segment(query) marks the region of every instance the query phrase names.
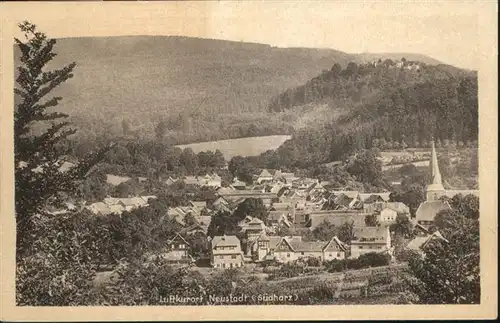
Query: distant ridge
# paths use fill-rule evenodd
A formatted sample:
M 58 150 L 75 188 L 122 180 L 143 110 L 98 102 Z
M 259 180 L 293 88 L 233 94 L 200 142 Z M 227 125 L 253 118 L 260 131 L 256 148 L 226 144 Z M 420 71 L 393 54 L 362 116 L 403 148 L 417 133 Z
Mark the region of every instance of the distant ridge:
M 61 95 L 63 99 L 57 110 L 70 114 L 71 120 L 80 129 L 79 136 L 85 138 L 122 136 L 122 122 L 129 122 L 131 129 L 138 129 L 131 135 L 144 139 L 154 138 L 156 128 L 161 120 L 166 125 L 164 139 L 175 144 L 265 135 L 290 134 L 293 129 L 278 116 L 267 111 L 267 106 L 270 99 L 287 89 L 301 85 L 324 70 L 329 70 L 335 62 L 345 66 L 349 61 L 359 61 L 358 55 L 325 48 L 282 48 L 258 43 L 175 36 L 118 36 L 112 37 L 59 38 L 54 50 L 58 53 L 52 64 L 56 68 L 74 61 L 77 63 L 73 78 L 56 89 L 53 95 Z

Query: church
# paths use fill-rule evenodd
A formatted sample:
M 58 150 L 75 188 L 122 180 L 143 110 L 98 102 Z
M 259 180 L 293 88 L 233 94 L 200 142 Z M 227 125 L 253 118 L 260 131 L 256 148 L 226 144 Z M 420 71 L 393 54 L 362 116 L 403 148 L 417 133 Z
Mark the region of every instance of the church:
M 435 216 L 442 210 L 451 209 L 449 203 L 440 199 L 443 197 L 451 198 L 458 194 L 466 195 L 471 194 L 479 196 L 479 190 L 445 190 L 445 189 L 442 183 L 442 179 L 438 164 L 437 155 L 435 148 L 434 141 L 432 141 L 432 148 L 430 164 L 431 174 L 431 182 L 426 189 L 426 201 L 420 204 L 416 212 L 416 222 L 423 227 L 427 228 L 433 224 Z

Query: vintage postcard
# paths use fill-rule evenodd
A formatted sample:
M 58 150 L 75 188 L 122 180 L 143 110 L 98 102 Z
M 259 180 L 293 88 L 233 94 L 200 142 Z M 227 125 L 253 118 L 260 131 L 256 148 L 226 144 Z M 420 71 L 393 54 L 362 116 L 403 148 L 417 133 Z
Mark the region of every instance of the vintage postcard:
M 473 319 L 497 317 L 497 286 L 497 4 L 493 1 L 365 1 L 238 1 L 26 2 L 1 4 L 1 287 L 1 319 L 9 321 L 175 320 L 338 319 Z

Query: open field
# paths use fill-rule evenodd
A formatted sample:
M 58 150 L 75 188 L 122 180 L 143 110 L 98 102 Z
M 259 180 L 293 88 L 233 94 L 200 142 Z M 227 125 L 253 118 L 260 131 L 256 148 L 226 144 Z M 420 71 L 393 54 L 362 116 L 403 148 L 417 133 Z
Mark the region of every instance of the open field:
M 278 148 L 286 141 L 290 139 L 291 135 L 271 135 L 273 136 L 250 137 L 206 142 L 195 143 L 175 146 L 182 149 L 187 148 L 191 148 L 196 153 L 203 151 L 211 151 L 220 150 L 224 156 L 226 160 L 230 160 L 233 157 L 239 155 L 244 157 L 251 156 L 256 156 L 268 150 L 273 150 Z

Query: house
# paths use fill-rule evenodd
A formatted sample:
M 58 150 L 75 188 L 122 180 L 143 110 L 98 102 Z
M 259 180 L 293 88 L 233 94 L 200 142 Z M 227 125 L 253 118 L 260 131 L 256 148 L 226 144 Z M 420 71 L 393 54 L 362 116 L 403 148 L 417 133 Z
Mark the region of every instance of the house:
M 238 190 L 242 190 L 246 189 L 246 183 L 239 180 L 235 177 L 232 182 L 231 185 L 233 188 Z
M 185 234 L 190 234 L 188 235 L 199 233 L 203 233 L 201 234 L 207 235 L 208 229 L 208 225 L 203 225 L 197 222 L 186 227 L 181 230 L 180 233 Z
M 399 214 L 410 214 L 410 210 L 408 206 L 405 204 L 401 202 L 373 202 L 375 203 L 368 204 L 364 204 L 363 207 L 363 212 L 368 213 L 375 213 L 380 212 L 384 209 L 387 208 L 391 209 L 395 211 Z
M 260 184 L 264 183 L 265 182 L 272 182 L 273 180 L 273 176 L 267 169 L 263 169 L 259 175 L 258 176 L 256 180 L 257 183 Z
M 429 228 L 434 222 L 436 215 L 440 212 L 444 210 L 451 210 L 451 207 L 448 202 L 439 200 L 434 200 L 432 201 L 425 201 L 421 203 L 416 212 L 416 216 L 415 218 L 416 222 L 424 227 Z
M 332 191 L 332 192 L 335 196 L 344 195 L 348 197 L 350 199 L 355 199 L 360 200 L 360 195 L 358 191 Z
M 398 214 L 398 213 L 396 210 L 386 207 L 380 211 L 377 216 L 377 220 L 381 223 L 390 223 L 395 221 Z
M 353 238 L 351 241 L 350 257 L 355 258 L 359 257 L 360 255 L 372 252 L 382 253 L 383 252 L 387 252 L 391 254 L 391 239 L 389 231 L 389 227 L 353 227 Z
M 109 205 L 104 202 L 97 202 L 89 205 L 85 208 L 87 209 L 93 213 L 97 215 L 107 215 L 112 213 L 109 207 Z
M 270 260 L 274 260 L 275 257 L 274 252 L 277 246 L 283 238 L 284 239 L 298 241 L 302 240 L 302 236 L 288 236 L 284 237 L 278 236 L 267 236 L 266 234 L 262 234 L 262 235 L 255 239 L 247 245 L 247 250 L 246 255 L 256 261 Z
M 185 185 L 199 185 L 199 181 L 197 176 L 187 176 L 182 179 Z
M 172 185 L 178 181 L 178 179 L 177 178 L 173 178 L 169 176 L 164 182 L 167 186 L 168 186 Z
M 256 218 L 248 216 L 238 224 L 241 229 L 242 232 L 244 232 L 247 238 L 257 237 L 264 233 L 266 229 L 266 227 L 263 221 L 257 218 Z
M 222 186 L 222 181 L 221 177 L 217 174 L 208 175 L 208 174 L 204 176 L 200 182 L 200 186 L 214 187 L 217 188 Z
M 210 224 L 212 217 L 213 216 L 207 215 L 196 215 L 195 218 L 196 222 L 200 224 L 200 225 L 204 225 L 208 226 Z
M 343 192 L 335 192 L 334 195 L 332 202 L 336 209 L 349 209 L 356 205 L 357 202 L 362 203 L 352 194 L 347 194 Z
M 192 260 L 189 254 L 189 248 L 190 244 L 179 234 L 176 234 L 175 236 L 167 241 L 167 244 L 164 252 L 160 255 L 164 258 L 169 261 L 176 262 L 191 262 Z
M 317 197 L 322 197 L 326 190 L 321 183 L 317 182 L 309 186 L 306 191 L 307 194 L 311 199 Z
M 120 198 L 117 204 L 121 205 L 125 210 L 126 211 L 131 211 L 134 209 L 145 206 L 147 205 L 147 201 L 146 201 L 140 197 L 132 197 L 130 198 Z
M 360 193 L 359 196 L 361 201 L 364 205 L 369 204 L 371 204 L 377 202 L 389 202 L 390 192 L 386 192 L 388 193 Z
M 422 255 L 424 255 L 424 253 L 423 249 L 428 245 L 434 241 L 439 240 L 448 243 L 448 240 L 447 240 L 443 237 L 439 231 L 435 231 L 434 233 L 426 235 L 427 236 L 418 236 L 416 237 L 408 243 L 405 247 L 406 249 L 415 251 Z
M 206 201 L 189 201 L 188 204 L 190 207 L 195 208 L 203 209 L 207 207 L 207 205 Z
M 118 176 L 110 174 L 107 174 L 106 177 L 106 182 L 114 186 L 117 186 L 130 180 L 131 179 L 130 177 L 122 176 Z
M 268 221 L 269 225 L 275 228 L 279 228 L 284 227 L 290 228 L 291 227 L 290 218 L 294 219 L 291 217 L 292 213 L 287 211 L 269 211 L 268 217 Z
M 240 199 L 253 198 L 261 198 L 265 206 L 269 207 L 273 202 L 277 201 L 277 194 L 273 193 L 257 191 L 249 190 L 230 190 L 232 191 L 224 190 L 217 190 L 217 194 L 222 197 L 229 202 L 233 202 Z
M 167 210 L 167 214 L 169 218 L 173 219 L 183 226 L 185 225 L 185 217 L 187 214 L 182 208 L 178 207 L 173 207 L 175 208 L 168 208 Z
M 295 190 L 305 191 L 313 185 L 316 184 L 320 183 L 319 182 L 317 179 L 305 178 L 299 178 L 301 179 L 294 180 L 292 183 L 292 188 L 297 189 Z
M 355 226 L 365 226 L 365 218 L 366 214 L 358 211 L 350 210 L 345 211 L 343 210 L 318 210 L 306 214 L 305 219 L 305 226 L 311 230 L 313 230 L 324 222 L 327 222 L 334 225 L 338 227 L 342 226 L 346 222 L 353 222 Z
M 293 240 L 284 238 L 279 242 L 274 251 L 275 260 L 284 263 L 300 259 L 316 258 L 322 261 L 336 259 L 345 259 L 347 248 L 337 237 L 333 237 L 330 241 L 311 241 Z
M 235 236 L 214 236 L 211 242 L 211 263 L 212 267 L 217 268 L 237 268 L 243 266 L 243 254 L 241 249 L 241 245 L 239 239 Z

